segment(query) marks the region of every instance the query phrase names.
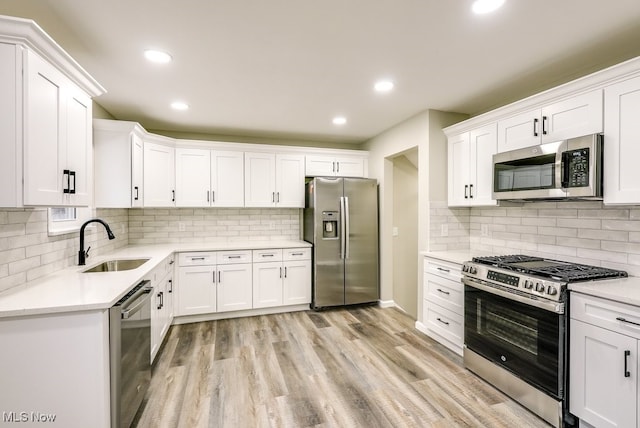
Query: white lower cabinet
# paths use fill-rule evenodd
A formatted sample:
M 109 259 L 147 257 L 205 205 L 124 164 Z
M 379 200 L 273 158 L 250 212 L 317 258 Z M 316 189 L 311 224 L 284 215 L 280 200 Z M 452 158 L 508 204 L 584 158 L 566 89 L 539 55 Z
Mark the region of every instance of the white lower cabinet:
M 253 281 L 253 308 L 259 308 L 311 303 L 311 251 L 307 247 L 281 250 L 254 250 Z
M 151 302 L 151 361 L 153 362 L 168 331 L 173 319 L 174 314 L 173 305 L 173 274 L 174 256 L 172 255 L 166 259 L 151 273 L 150 277 L 153 287 Z
M 418 327 L 428 335 L 460 355 L 462 355 L 462 351 L 464 340 L 464 288 L 461 282 L 461 265 L 428 257 L 424 257 L 423 268 L 422 324 L 418 323 Z
M 177 308 L 176 306 L 176 316 L 191 315 L 216 312 L 216 290 L 215 285 L 216 265 L 206 265 L 202 266 L 179 266 L 177 297 L 176 298 Z
M 570 369 L 569 410 L 581 420 L 581 427 L 616 428 L 638 427 L 639 398 L 638 394 L 639 352 L 640 328 L 636 323 L 640 323 L 640 308 L 587 295 L 571 293 L 570 343 Z
M 245 263 L 241 264 L 236 264 L 218 265 L 217 270 L 218 279 L 216 288 L 217 312 L 224 312 L 248 309 L 252 309 L 252 267 L 251 263 Z

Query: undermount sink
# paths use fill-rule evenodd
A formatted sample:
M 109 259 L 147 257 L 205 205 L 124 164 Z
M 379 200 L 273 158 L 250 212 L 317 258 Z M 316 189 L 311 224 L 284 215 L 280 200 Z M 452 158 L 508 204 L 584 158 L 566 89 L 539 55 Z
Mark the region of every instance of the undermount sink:
M 109 260 L 101 263 L 93 267 L 83 271 L 83 273 L 104 272 L 111 272 L 131 270 L 137 268 L 149 260 L 149 258 L 142 258 L 140 259 L 129 259 Z

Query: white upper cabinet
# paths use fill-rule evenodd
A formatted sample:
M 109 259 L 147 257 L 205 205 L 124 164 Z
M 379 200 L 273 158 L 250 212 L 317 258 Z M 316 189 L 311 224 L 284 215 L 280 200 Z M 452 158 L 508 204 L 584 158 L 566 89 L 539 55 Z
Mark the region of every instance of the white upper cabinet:
M 92 202 L 93 186 L 92 117 L 92 97 L 103 93 L 104 89 L 94 80 L 46 34 L 34 22 L 10 17 L 0 17 L 0 87 L 2 95 L 0 102 L 0 136 L 2 140 L 0 151 L 0 175 L 3 185 L 0 191 L 0 206 L 7 207 L 38 206 L 87 206 Z M 19 36 L 12 35 L 11 31 L 19 31 Z
M 293 154 L 253 153 L 245 153 L 245 207 L 304 207 L 304 156 Z
M 176 206 L 181 207 L 201 207 L 210 206 L 211 161 L 210 150 L 197 149 L 177 148 L 175 152 L 176 186 Z
M 366 157 L 362 156 L 340 156 L 318 155 L 306 155 L 306 176 L 328 176 L 351 177 L 367 177 Z
M 143 129 L 136 123 L 130 122 L 95 119 L 93 124 L 94 132 L 94 147 L 95 207 L 100 208 L 127 208 L 142 207 L 144 198 L 143 178 L 143 155 L 144 151 L 143 136 Z
M 211 206 L 220 207 L 244 207 L 244 153 L 240 151 L 225 151 L 213 150 L 211 153 L 211 164 L 212 168 L 211 175 Z
M 605 111 L 603 171 L 603 198 L 605 204 L 640 204 L 640 170 L 636 161 L 640 156 L 640 77 L 635 77 L 610 86 L 606 88 L 604 97 Z
M 176 148 L 176 206 L 185 207 L 244 207 L 244 159 L 243 152 L 227 151 L 219 151 L 203 149 Z
M 603 113 L 602 90 L 598 89 L 587 93 L 576 96 L 513 116 L 498 121 L 498 152 L 503 152 L 584 135 L 603 131 Z
M 492 157 L 496 152 L 496 124 L 491 124 L 474 130 L 450 137 L 448 141 L 448 206 L 477 206 L 496 205 L 496 201 L 492 199 Z
M 175 148 L 160 144 L 144 141 L 144 207 L 171 207 L 175 206 Z

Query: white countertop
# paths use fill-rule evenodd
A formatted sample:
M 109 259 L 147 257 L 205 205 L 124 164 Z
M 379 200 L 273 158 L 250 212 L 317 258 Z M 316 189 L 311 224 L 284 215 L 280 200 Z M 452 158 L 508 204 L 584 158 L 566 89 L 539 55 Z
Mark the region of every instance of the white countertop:
M 627 277 L 629 278 L 602 280 L 569 284 L 568 288 L 571 291 L 611 300 L 636 306 L 640 306 L 640 277 Z
M 419 253 L 424 256 L 446 261 L 459 264 L 461 265 L 465 262 L 471 260 L 475 254 L 470 252 L 470 250 L 459 250 L 455 251 L 423 251 Z
M 8 317 L 90 310 L 108 309 L 121 298 L 134 286 L 142 280 L 167 257 L 174 252 L 213 251 L 312 247 L 309 243 L 302 241 L 250 241 L 243 242 L 173 244 L 130 246 L 122 248 L 106 255 L 87 259 L 87 266 L 74 266 L 25 284 L 0 293 L 0 318 Z M 139 267 L 128 271 L 81 273 L 102 261 L 116 259 L 150 258 L 150 260 Z

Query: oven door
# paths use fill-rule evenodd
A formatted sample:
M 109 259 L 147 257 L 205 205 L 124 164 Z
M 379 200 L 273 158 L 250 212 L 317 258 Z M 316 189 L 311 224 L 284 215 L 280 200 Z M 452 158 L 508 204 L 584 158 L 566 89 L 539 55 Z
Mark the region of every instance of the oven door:
M 475 287 L 465 279 L 465 313 L 464 338 L 466 347 L 507 370 L 523 380 L 557 399 L 563 399 L 564 329 L 564 314 L 555 312 L 509 299 L 505 291 L 498 295 L 486 290 L 491 287 L 481 286 Z

